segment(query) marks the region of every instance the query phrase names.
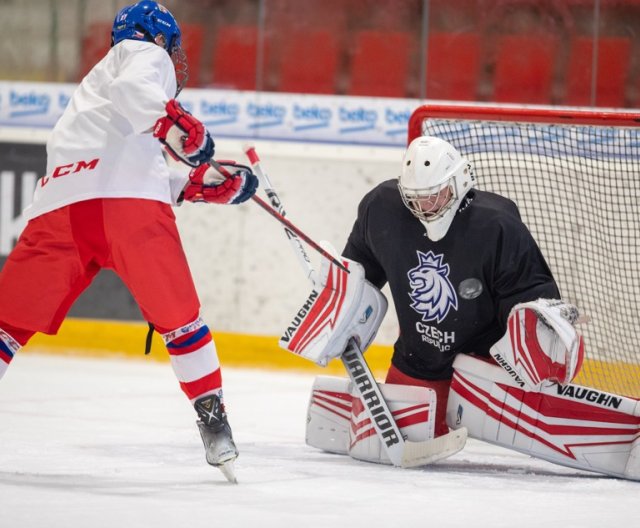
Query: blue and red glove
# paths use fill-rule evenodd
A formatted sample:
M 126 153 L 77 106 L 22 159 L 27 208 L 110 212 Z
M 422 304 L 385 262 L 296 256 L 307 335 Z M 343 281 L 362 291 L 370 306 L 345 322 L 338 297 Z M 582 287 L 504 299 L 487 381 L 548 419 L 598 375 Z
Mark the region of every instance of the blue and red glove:
M 182 199 L 193 202 L 203 202 L 221 204 L 239 204 L 251 198 L 255 193 L 258 187 L 258 179 L 249 167 L 230 161 L 218 162 L 221 171 L 217 170 L 208 163 L 202 165 L 192 170 L 189 175 L 189 182 L 185 187 L 182 194 Z
M 204 125 L 197 119 L 183 108 L 177 100 L 171 99 L 166 106 L 167 115 L 159 119 L 155 124 L 153 134 L 165 147 L 168 153 L 175 159 L 195 167 L 207 162 L 214 156 L 214 142 Z

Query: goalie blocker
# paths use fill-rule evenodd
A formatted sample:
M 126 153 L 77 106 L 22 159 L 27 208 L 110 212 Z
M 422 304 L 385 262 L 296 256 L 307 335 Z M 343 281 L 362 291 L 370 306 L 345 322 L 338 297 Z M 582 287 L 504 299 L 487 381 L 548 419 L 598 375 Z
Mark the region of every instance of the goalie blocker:
M 322 260 L 320 288 L 312 290 L 304 304 L 291 321 L 279 341 L 279 345 L 286 350 L 324 366 L 332 359 L 341 356 L 346 349 L 350 339 L 354 337 L 361 350 L 365 350 L 373 340 L 387 310 L 387 300 L 378 289 L 365 280 L 363 267 L 357 262 L 342 258 L 343 263 L 349 272 L 342 270 L 326 259 Z M 336 252 L 330 247 L 330 252 Z

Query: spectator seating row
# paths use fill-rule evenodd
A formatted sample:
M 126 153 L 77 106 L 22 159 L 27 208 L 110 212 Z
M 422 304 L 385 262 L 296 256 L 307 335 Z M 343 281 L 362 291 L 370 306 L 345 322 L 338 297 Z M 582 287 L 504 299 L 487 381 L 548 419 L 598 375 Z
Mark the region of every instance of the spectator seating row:
M 192 73 L 188 86 L 199 86 L 202 73 L 199 65 L 210 64 L 206 86 L 254 91 L 259 85 L 264 89 L 290 92 L 400 97 L 417 97 L 419 93 L 420 56 L 418 39 L 411 33 L 397 31 L 363 30 L 355 33 L 347 44 L 338 33 L 322 29 L 289 32 L 280 36 L 276 56 L 272 39 L 267 34 L 263 46 L 258 46 L 259 32 L 255 26 L 223 26 L 217 30 L 210 56 L 204 57 L 204 34 L 201 26 L 184 24 L 183 40 Z M 625 106 L 625 88 L 631 60 L 632 42 L 626 37 L 600 37 L 595 55 L 593 40 L 584 36 L 572 36 L 567 43 L 553 33 L 505 34 L 492 35 L 490 43 L 477 32 L 438 32 L 429 33 L 426 57 L 426 79 L 422 80 L 428 98 L 472 101 L 481 100 L 543 104 L 590 105 L 592 82 L 596 87 L 596 106 Z M 81 74 L 85 73 L 109 45 L 94 38 L 84 41 Z M 108 35 L 109 29 L 91 28 L 90 35 Z M 598 58 L 597 76 L 593 79 L 591 66 L 594 56 Z M 260 60 L 265 67 L 256 68 Z

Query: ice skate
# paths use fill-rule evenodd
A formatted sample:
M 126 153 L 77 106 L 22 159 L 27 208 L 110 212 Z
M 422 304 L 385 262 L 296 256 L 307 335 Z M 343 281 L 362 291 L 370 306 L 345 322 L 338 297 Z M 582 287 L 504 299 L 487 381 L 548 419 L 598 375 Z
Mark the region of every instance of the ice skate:
M 231 429 L 228 423 L 223 404 L 217 395 L 209 395 L 196 401 L 194 405 L 200 419 L 197 422 L 206 452 L 206 460 L 210 465 L 218 467 L 230 482 L 237 483 L 234 471 L 234 462 L 239 454 L 232 437 Z

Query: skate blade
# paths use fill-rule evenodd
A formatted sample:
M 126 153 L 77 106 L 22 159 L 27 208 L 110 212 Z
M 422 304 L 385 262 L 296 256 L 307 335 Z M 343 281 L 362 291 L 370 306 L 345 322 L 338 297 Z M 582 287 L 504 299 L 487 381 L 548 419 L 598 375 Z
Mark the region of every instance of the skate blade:
M 239 484 L 235 474 L 234 465 L 234 460 L 232 459 L 218 466 L 221 471 L 230 483 L 235 484 Z

